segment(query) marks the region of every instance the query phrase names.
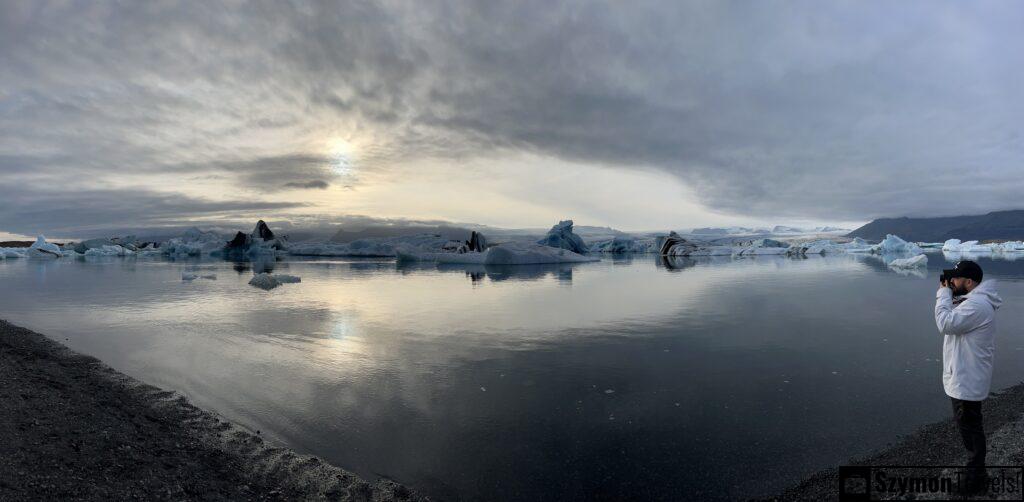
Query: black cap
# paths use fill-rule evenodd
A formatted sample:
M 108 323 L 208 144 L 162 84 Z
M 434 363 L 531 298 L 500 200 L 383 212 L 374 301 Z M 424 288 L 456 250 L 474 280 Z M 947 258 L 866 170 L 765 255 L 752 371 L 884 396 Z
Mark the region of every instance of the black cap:
M 972 279 L 979 284 L 982 280 L 983 272 L 980 266 L 973 261 L 967 260 L 963 260 L 958 262 L 950 272 L 949 277 L 960 277 Z

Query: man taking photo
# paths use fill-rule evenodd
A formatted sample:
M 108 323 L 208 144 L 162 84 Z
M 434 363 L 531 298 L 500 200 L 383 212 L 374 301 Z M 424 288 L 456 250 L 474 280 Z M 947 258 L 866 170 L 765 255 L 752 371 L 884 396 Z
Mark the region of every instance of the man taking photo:
M 993 366 L 995 325 L 995 312 L 1003 301 L 996 292 L 994 280 L 982 281 L 982 268 L 973 261 L 965 260 L 957 263 L 953 269 L 944 270 L 940 280 L 941 285 L 936 294 L 935 319 L 939 332 L 944 335 L 943 350 L 943 384 L 946 394 L 951 397 L 954 417 L 968 453 L 968 488 L 972 491 L 984 490 L 986 445 L 982 416 L 982 402 L 989 394 Z

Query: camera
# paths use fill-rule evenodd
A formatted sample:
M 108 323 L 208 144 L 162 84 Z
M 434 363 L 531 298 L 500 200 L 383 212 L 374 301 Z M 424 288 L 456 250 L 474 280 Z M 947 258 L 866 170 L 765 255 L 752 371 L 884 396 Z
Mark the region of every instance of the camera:
M 940 278 L 940 283 L 945 283 L 954 277 L 953 273 L 956 269 L 943 269 Z

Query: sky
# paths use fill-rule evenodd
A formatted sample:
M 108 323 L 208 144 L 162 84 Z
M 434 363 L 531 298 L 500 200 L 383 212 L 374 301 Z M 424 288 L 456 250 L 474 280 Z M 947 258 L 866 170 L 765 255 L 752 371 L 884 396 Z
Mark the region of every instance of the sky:
M 262 218 L 301 226 L 373 220 L 470 222 L 505 227 L 547 227 L 560 219 L 632 230 L 775 224 L 856 226 L 877 217 L 955 215 L 1021 207 L 1024 107 L 1024 4 L 1019 2 L 745 1 L 392 1 L 140 2 L 0 1 L 0 233 L 73 235 L 185 224 L 230 225 Z

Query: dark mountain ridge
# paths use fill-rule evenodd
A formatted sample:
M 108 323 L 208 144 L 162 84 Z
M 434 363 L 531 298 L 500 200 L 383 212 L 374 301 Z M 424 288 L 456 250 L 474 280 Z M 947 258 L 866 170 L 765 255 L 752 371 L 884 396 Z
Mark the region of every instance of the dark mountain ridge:
M 987 214 L 928 218 L 880 218 L 850 232 L 847 236 L 873 240 L 885 239 L 886 234 L 894 234 L 906 240 L 921 242 L 940 242 L 954 238 L 964 240 L 1024 240 L 1024 210 L 993 211 Z

